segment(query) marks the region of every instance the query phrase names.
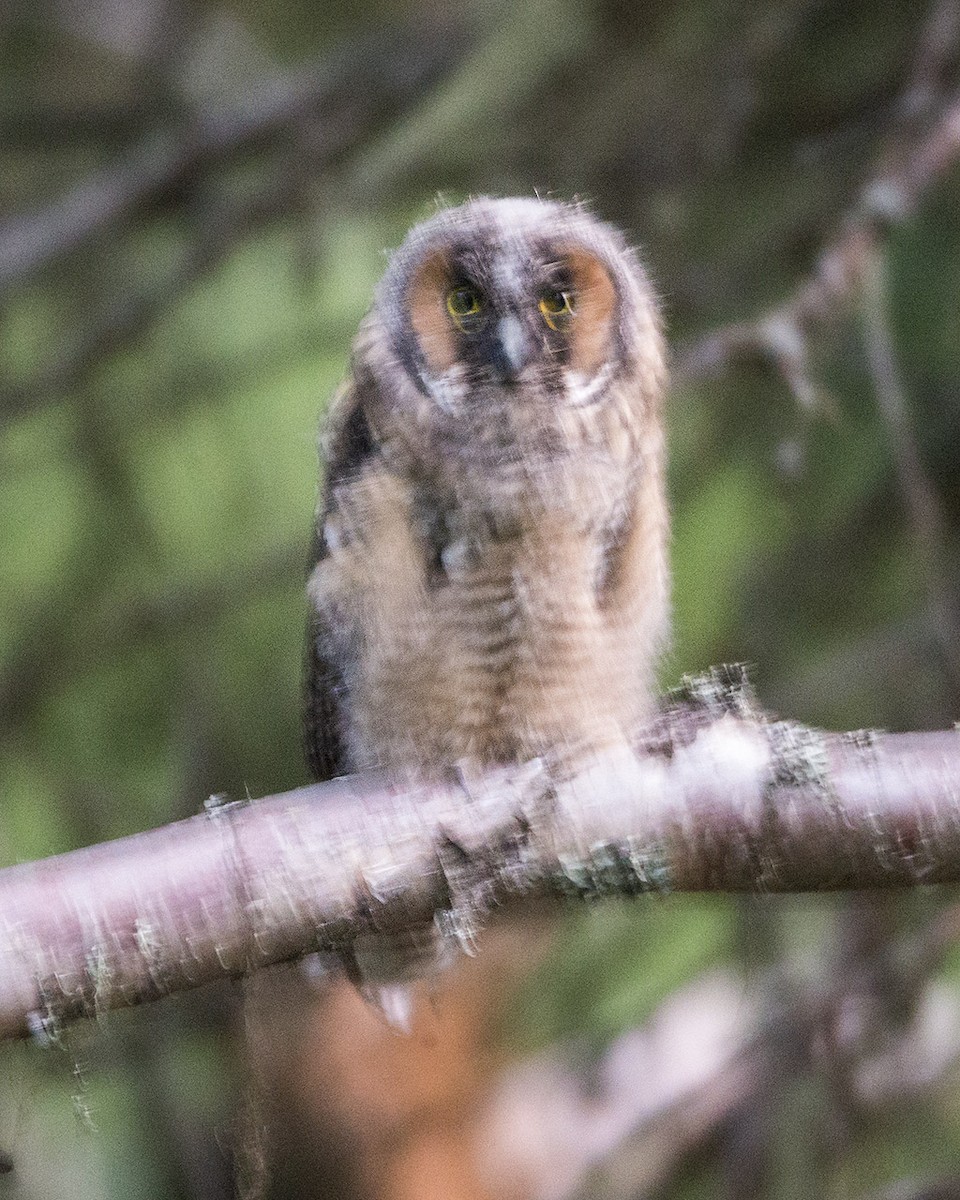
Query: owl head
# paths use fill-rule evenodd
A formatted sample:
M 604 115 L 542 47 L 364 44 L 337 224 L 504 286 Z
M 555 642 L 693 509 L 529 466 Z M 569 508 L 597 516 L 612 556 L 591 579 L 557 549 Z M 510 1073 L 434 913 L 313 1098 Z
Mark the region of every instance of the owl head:
M 541 478 L 562 460 L 605 453 L 612 434 L 611 423 L 636 427 L 659 398 L 663 379 L 663 349 L 655 298 L 643 268 L 618 231 L 594 218 L 583 207 L 545 200 L 480 198 L 441 212 L 414 228 L 391 261 L 357 346 L 353 369 L 358 383 L 366 369 L 379 404 L 373 404 L 373 419 L 387 439 L 414 441 L 420 459 L 470 475 L 473 466 L 487 478 L 523 474 Z

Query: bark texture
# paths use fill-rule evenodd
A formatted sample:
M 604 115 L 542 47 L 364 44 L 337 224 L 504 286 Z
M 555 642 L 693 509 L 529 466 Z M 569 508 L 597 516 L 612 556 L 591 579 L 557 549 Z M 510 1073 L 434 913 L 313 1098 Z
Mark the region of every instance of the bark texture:
M 478 783 L 422 786 L 360 775 L 243 804 L 212 805 L 202 815 L 156 830 L 0 872 L 0 1036 L 55 1037 L 62 1022 L 141 1002 L 316 951 L 345 949 L 357 935 L 395 933 L 433 919 L 469 952 L 490 909 L 527 894 L 582 899 L 648 892 L 724 890 L 777 892 L 909 886 L 960 881 L 960 733 L 830 733 L 762 716 L 734 675 L 699 680 L 650 725 L 636 754 L 621 752 L 595 759 L 570 779 L 558 779 L 539 761 L 496 773 Z

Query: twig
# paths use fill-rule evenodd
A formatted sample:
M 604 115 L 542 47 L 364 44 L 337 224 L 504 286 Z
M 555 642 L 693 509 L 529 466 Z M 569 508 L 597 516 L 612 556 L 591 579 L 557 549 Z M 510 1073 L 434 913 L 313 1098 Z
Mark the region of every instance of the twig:
M 960 94 L 955 94 L 945 103 L 936 121 L 917 145 L 898 162 L 882 168 L 863 189 L 859 200 L 844 220 L 838 235 L 824 247 L 810 276 L 800 283 L 788 300 L 758 319 L 724 326 L 679 352 L 675 380 L 678 385 L 702 376 L 718 374 L 740 358 L 758 355 L 772 360 L 804 403 L 813 392 L 806 366 L 806 334 L 811 327 L 825 321 L 846 308 L 863 287 L 867 270 L 888 226 L 909 217 L 922 197 L 960 158 Z
M 960 43 L 960 5 L 957 0 L 934 0 L 922 31 L 910 76 L 898 106 L 901 125 L 882 152 L 874 175 L 861 190 L 857 202 L 840 223 L 840 232 L 824 247 L 810 276 L 797 287 L 790 299 L 754 321 L 728 324 L 679 351 L 675 382 L 720 372 L 745 355 L 757 354 L 773 360 L 800 403 L 809 407 L 817 392 L 808 372 L 805 336 L 809 326 L 824 322 L 848 305 L 861 288 L 872 257 L 889 226 L 910 216 L 926 192 L 960 159 L 960 92 L 947 92 L 939 84 Z M 917 127 L 924 118 L 930 119 L 925 131 Z

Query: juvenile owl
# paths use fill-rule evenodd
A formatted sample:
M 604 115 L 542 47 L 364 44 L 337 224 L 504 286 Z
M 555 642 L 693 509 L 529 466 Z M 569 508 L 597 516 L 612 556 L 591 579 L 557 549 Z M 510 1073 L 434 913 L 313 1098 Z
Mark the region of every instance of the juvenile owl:
M 479 199 L 439 213 L 413 229 L 393 257 L 353 346 L 351 377 L 332 405 L 327 436 L 326 485 L 317 525 L 317 562 L 309 581 L 307 750 L 317 778 L 374 767 L 421 777 L 544 756 L 562 768 L 593 752 L 627 741 L 650 704 L 655 662 L 667 628 L 668 590 L 661 402 L 665 379 L 664 351 L 655 297 L 643 269 L 618 232 L 579 207 L 536 199 Z

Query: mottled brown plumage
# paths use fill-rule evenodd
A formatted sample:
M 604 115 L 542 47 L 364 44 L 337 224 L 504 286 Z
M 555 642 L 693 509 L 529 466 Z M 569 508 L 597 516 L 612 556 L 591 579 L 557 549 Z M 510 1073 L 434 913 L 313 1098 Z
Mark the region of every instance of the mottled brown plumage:
M 327 435 L 327 478 L 317 531 L 317 564 L 311 576 L 307 744 L 317 776 L 374 767 L 423 775 L 547 755 L 563 763 L 628 739 L 650 703 L 654 667 L 667 625 L 667 511 L 664 495 L 661 399 L 666 372 L 656 301 L 641 265 L 617 232 L 578 207 L 531 199 L 477 199 L 418 225 L 394 256 L 354 344 L 351 378 L 332 404 Z

